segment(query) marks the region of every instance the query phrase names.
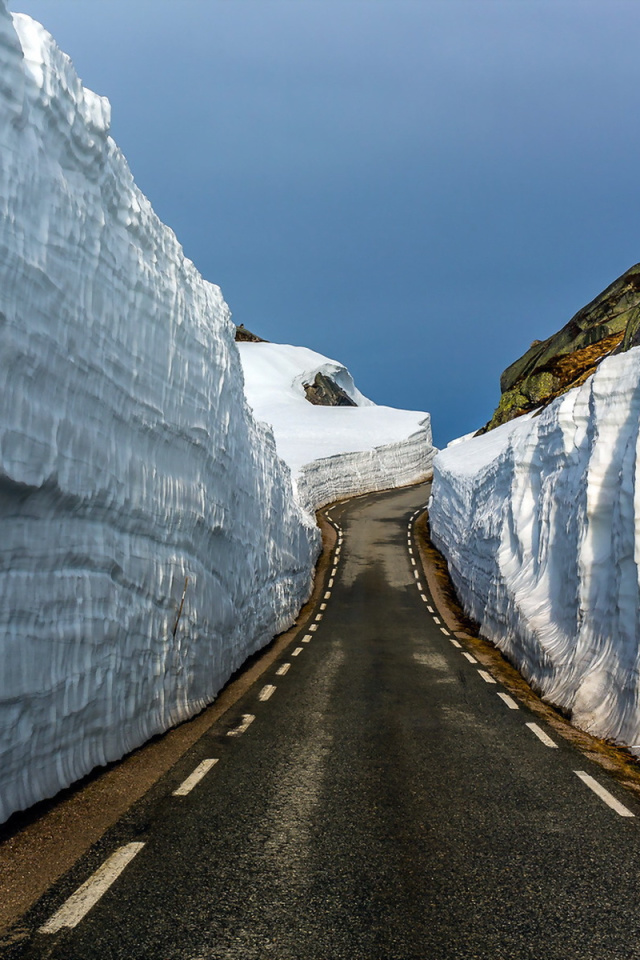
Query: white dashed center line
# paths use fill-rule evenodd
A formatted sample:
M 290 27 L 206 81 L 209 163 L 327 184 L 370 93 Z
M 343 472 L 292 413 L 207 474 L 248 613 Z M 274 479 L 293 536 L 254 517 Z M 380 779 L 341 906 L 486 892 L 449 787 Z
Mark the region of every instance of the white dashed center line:
M 419 578 L 419 574 L 417 570 L 414 570 L 414 575 L 417 580 Z
M 438 626 L 441 622 L 440 619 L 436 616 L 433 617 L 434 623 L 436 623 Z
M 314 623 L 309 626 L 309 630 L 314 633 L 317 629 L 317 623 Z
M 477 661 L 471 654 L 467 652 L 463 652 L 463 656 L 471 663 L 475 664 Z
M 312 638 L 312 635 L 313 634 L 309 633 L 302 638 L 302 642 L 305 643 L 306 643 L 310 642 Z
M 428 604 L 427 608 L 429 612 L 429 613 L 434 614 L 434 609 L 429 605 Z
M 449 631 L 443 627 L 440 627 L 440 631 L 446 636 L 450 636 Z
M 334 579 L 333 577 L 329 579 L 328 585 L 329 587 L 333 587 L 334 583 Z
M 425 603 L 429 602 L 427 600 L 427 597 L 423 594 L 421 594 L 421 598 Z
M 292 665 L 288 662 L 281 665 L 276 671 L 276 675 L 283 676 L 287 673 L 291 666 Z
M 320 610 L 322 611 L 326 610 L 327 604 L 325 603 L 321 603 L 320 606 Z M 330 596 L 330 594 L 327 595 Z
M 409 554 L 412 555 L 413 555 L 413 551 L 411 547 L 409 547 Z
M 243 734 L 248 728 L 255 719 L 254 715 L 245 714 L 242 718 L 242 721 L 238 727 L 228 731 L 227 734 L 229 736 L 238 736 Z
M 172 794 L 174 796 L 187 796 L 193 788 L 201 781 L 206 774 L 218 761 L 217 757 L 216 759 L 207 759 L 201 762 L 195 769 Z
M 329 599 L 331 596 L 331 592 L 329 589 L 326 593 L 325 591 L 324 598 L 325 600 Z
M 258 695 L 258 700 L 262 702 L 267 701 L 272 696 L 276 689 L 276 686 L 268 684 L 263 687 Z
M 491 674 L 486 671 L 482 670 L 478 670 L 479 674 L 486 683 L 491 684 L 496 684 L 496 681 Z
M 414 567 L 416 564 L 416 562 L 414 558 L 412 556 L 411 559 L 411 563 Z
M 509 695 L 499 691 L 498 690 L 497 694 L 500 698 L 507 706 L 510 710 L 518 710 L 519 706 Z
M 302 647 L 298 647 L 292 652 L 292 656 L 296 657 L 302 652 L 303 648 Z
M 573 772 L 598 796 L 612 809 L 621 816 L 626 817 L 634 817 L 635 815 L 626 807 L 621 803 L 597 781 L 585 772 L 577 770 Z
M 422 591 L 423 589 L 423 588 L 422 584 L 418 581 L 417 586 L 418 590 Z
M 53 934 L 64 928 L 72 928 L 76 926 L 109 888 L 129 863 L 144 846 L 144 842 L 134 842 L 125 845 L 116 850 L 105 862 L 63 905 L 48 922 L 39 928 L 39 932 L 43 934 Z
M 461 649 L 461 644 L 455 639 L 451 637 L 450 636 L 450 641 L 456 648 Z
M 545 746 L 552 748 L 557 748 L 557 744 L 535 723 L 530 722 L 525 724 Z
M 337 572 L 337 566 L 334 566 L 334 567 L 332 571 L 332 577 L 336 577 L 335 576 Z

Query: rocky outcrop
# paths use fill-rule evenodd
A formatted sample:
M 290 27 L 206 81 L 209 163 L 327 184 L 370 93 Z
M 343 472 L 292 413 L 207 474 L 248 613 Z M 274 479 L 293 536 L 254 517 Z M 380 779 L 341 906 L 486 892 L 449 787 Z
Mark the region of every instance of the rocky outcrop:
M 534 341 L 528 351 L 505 370 L 501 378 L 501 399 L 490 422 L 477 433 L 483 433 L 529 411 L 542 407 L 571 388 L 581 385 L 593 374 L 604 357 L 625 351 L 640 343 L 640 264 L 635 264 L 590 303 L 577 313 L 560 331 L 544 341 Z
M 313 383 L 304 383 L 304 387 L 306 398 L 311 404 L 322 406 L 356 406 L 354 400 L 330 377 L 322 373 L 317 373 Z
M 238 325 L 236 325 L 235 334 L 235 342 L 269 342 L 245 328 L 243 324 Z

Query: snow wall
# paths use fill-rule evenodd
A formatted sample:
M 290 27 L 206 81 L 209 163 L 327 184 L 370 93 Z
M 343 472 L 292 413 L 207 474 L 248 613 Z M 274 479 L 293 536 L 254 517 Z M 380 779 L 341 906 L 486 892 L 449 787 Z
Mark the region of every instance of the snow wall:
M 480 623 L 482 633 L 496 644 L 547 700 L 570 712 L 573 723 L 595 735 L 629 745 L 640 744 L 640 585 L 640 347 L 604 361 L 590 380 L 553 402 L 538 416 L 519 418 L 483 436 L 455 443 L 436 456 L 430 520 L 434 542 L 447 558 L 451 574 L 466 611 Z
M 435 450 L 433 446 L 429 413 L 422 411 L 411 411 L 376 405 L 358 390 L 348 369 L 341 364 L 307 348 L 281 344 L 244 342 L 238 344 L 244 371 L 246 396 L 256 416 L 273 427 L 278 452 L 291 468 L 297 499 L 311 516 L 321 505 L 349 496 L 416 483 L 431 477 Z M 347 393 L 355 405 L 342 407 L 313 405 L 306 399 L 304 385 L 313 383 L 318 372 L 330 378 Z
M 135 185 L 123 155 L 109 136 L 109 103 L 82 87 L 69 60 L 40 26 L 19 14 L 13 20 L 0 0 L 0 633 L 2 648 L 0 683 L 0 820 L 61 788 L 205 707 L 245 658 L 292 622 L 310 589 L 320 535 L 293 499 L 289 471 L 277 456 L 272 431 L 253 420 L 244 398 L 242 372 L 227 308 L 217 287 L 205 282 Z M 176 629 L 178 607 L 188 577 L 184 606 Z

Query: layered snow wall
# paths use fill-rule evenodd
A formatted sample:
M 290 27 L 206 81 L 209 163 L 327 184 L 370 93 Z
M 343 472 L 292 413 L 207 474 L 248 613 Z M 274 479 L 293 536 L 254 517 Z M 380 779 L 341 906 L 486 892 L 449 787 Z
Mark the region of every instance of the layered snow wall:
M 358 390 L 349 371 L 341 364 L 307 348 L 271 343 L 238 343 L 244 371 L 246 395 L 256 417 L 270 424 L 274 431 L 278 452 L 291 468 L 298 501 L 310 515 L 320 506 L 343 497 L 401 486 L 431 477 L 434 454 L 429 414 L 421 411 L 410 411 L 376 405 Z M 355 402 L 353 407 L 315 406 L 306 399 L 304 385 L 313 383 L 318 372 L 330 378 Z
M 320 536 L 292 497 L 289 471 L 277 456 L 272 431 L 254 421 L 244 399 L 242 373 L 227 309 L 218 288 L 204 281 L 133 182 L 126 161 L 109 135 L 109 103 L 81 86 L 71 63 L 42 28 L 25 16 L 11 17 L 0 0 L 0 633 L 2 648 L 0 683 L 0 821 L 202 709 L 245 658 L 291 622 L 309 592 Z
M 591 733 L 629 745 L 640 744 L 640 571 L 640 347 L 626 353 L 603 361 L 594 376 L 547 407 L 539 416 L 520 418 L 481 437 L 454 444 L 436 456 L 430 517 L 434 541 L 447 558 L 451 574 L 467 612 L 480 623 L 483 634 L 501 648 L 548 700 L 570 712 L 573 722 Z

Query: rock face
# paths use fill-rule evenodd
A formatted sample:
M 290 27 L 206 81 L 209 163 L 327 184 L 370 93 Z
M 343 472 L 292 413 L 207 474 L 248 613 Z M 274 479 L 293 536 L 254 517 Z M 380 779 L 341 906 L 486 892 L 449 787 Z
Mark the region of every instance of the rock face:
M 235 327 L 235 342 L 268 342 L 250 331 L 241 323 Z
M 528 351 L 504 371 L 500 381 L 502 396 L 491 420 L 478 434 L 484 433 L 522 414 L 540 407 L 574 387 L 581 385 L 593 374 L 604 357 L 625 351 L 640 343 L 640 264 L 635 264 L 590 303 L 578 312 L 560 331 L 544 341 L 534 341 Z

